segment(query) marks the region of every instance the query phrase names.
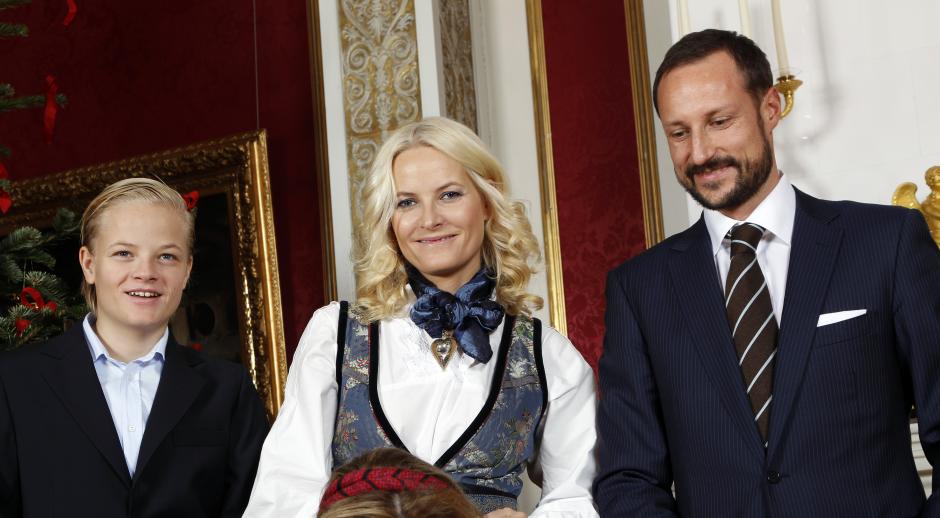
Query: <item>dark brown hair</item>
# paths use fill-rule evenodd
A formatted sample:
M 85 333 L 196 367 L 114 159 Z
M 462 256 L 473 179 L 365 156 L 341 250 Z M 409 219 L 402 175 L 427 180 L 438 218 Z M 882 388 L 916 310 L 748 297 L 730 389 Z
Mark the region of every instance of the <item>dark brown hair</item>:
M 707 29 L 697 32 L 689 33 L 673 45 L 667 52 L 657 71 L 653 85 L 653 100 L 655 109 L 659 114 L 658 95 L 658 87 L 663 77 L 672 70 L 701 60 L 717 52 L 727 52 L 732 58 L 745 79 L 747 89 L 759 104 L 773 83 L 770 65 L 764 52 L 750 39 L 734 32 L 715 29 Z

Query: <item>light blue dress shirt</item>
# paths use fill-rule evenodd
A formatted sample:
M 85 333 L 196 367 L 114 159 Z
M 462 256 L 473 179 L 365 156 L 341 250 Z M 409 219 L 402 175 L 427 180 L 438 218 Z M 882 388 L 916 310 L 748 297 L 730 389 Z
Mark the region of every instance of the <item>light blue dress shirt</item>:
M 84 319 L 83 328 L 97 375 L 107 402 L 123 451 L 131 477 L 134 476 L 141 442 L 163 369 L 169 334 L 168 328 L 147 355 L 130 362 L 125 363 L 112 358 L 92 327 L 93 318 L 90 314 Z

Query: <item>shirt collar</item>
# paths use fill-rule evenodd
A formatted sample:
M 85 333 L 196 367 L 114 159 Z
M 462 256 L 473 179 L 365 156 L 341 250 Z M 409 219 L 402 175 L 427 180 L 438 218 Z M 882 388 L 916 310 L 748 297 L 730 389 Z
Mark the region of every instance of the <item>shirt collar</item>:
M 747 221 L 764 227 L 767 231 L 767 235 L 772 235 L 788 246 L 791 242 L 795 216 L 796 200 L 795 190 L 785 175 L 781 171 L 779 181 L 771 192 L 748 217 Z M 713 254 L 717 254 L 720 249 L 725 238 L 732 227 L 743 222 L 728 217 L 716 210 L 704 209 L 704 215 L 705 223 L 709 233 Z
M 93 314 L 89 313 L 83 321 L 83 329 L 93 362 L 98 360 L 103 357 L 107 360 L 124 363 L 114 359 L 109 355 L 106 348 L 92 327 L 94 320 Z M 167 328 L 151 350 L 144 356 L 133 361 L 139 363 L 146 363 L 155 359 L 162 362 L 165 358 L 165 354 L 169 336 L 169 330 Z

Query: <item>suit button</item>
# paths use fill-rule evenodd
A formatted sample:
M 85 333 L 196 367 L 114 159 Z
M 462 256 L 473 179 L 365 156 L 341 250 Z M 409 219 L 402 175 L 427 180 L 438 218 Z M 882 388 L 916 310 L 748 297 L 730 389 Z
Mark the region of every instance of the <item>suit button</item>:
M 767 474 L 767 479 L 768 483 L 772 484 L 776 484 L 781 481 L 781 476 L 779 472 L 771 470 Z

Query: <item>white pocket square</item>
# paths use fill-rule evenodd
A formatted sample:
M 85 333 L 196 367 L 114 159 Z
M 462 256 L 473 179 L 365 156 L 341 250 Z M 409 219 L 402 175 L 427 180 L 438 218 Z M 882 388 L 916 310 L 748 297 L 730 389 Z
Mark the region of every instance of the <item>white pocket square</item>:
M 817 327 L 820 327 L 840 322 L 866 314 L 867 310 L 865 309 L 860 309 L 856 310 L 852 310 L 829 313 L 819 315 Z

